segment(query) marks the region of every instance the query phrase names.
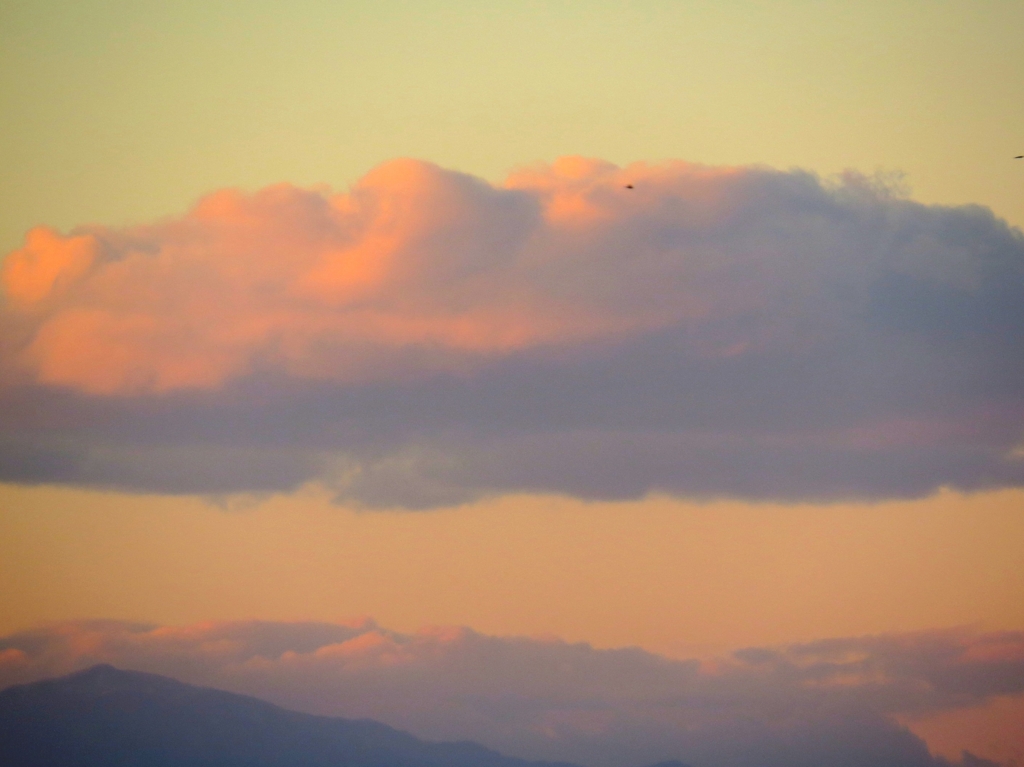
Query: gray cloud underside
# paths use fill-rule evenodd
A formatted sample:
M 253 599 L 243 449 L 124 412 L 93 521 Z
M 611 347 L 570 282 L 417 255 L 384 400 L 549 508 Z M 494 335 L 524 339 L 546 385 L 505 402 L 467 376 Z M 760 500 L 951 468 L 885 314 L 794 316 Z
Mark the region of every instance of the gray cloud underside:
M 377 506 L 429 507 L 505 492 L 556 492 L 588 498 L 636 498 L 655 491 L 682 495 L 814 500 L 922 496 L 943 485 L 967 490 L 1024 485 L 1024 460 L 1017 449 L 1024 433 L 1024 237 L 981 207 L 926 207 L 856 178 L 828 185 L 805 173 L 749 169 L 726 184 L 727 212 L 712 224 L 700 224 L 667 192 L 649 216 L 634 217 L 604 233 L 592 263 L 570 258 L 578 273 L 558 276 L 563 294 L 575 278 L 581 292 L 600 297 L 627 274 L 652 269 L 659 275 L 651 302 L 670 307 L 674 290 L 687 301 L 688 279 L 713 298 L 711 312 L 626 336 L 547 344 L 487 357 L 456 369 L 368 381 L 309 380 L 271 369 L 252 369 L 214 390 L 100 397 L 24 382 L 0 390 L 0 481 L 58 483 L 173 493 L 271 492 L 322 481 L 342 500 Z M 615 300 L 642 307 L 645 298 L 627 285 Z M 694 276 L 692 251 L 707 271 Z M 489 196 L 526 194 L 488 189 Z
M 930 755 L 922 742 L 893 721 L 893 715 L 938 712 L 981 704 L 997 695 L 1024 695 L 1024 635 L 941 632 L 834 640 L 784 648 L 750 649 L 705 668 L 695 661 L 675 661 L 636 649 L 604 650 L 552 640 L 489 637 L 464 629 L 443 629 L 408 635 L 387 631 L 369 622 L 358 625 L 249 622 L 164 628 L 115 622 L 83 622 L 61 624 L 0 638 L 0 686 L 58 674 L 104 662 L 249 694 L 289 707 L 316 713 L 377 719 L 428 738 L 476 740 L 511 754 L 541 759 L 563 759 L 598 767 L 620 767 L 676 758 L 699 767 L 798 767 L 827 764 L 866 767 L 941 767 L 947 763 Z

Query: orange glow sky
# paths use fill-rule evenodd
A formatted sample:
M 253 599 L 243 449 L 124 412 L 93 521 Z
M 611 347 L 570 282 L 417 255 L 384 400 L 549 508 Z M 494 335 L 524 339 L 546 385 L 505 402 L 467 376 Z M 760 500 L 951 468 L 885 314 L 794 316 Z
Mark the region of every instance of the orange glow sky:
M 584 503 L 563 498 L 520 496 L 430 512 L 359 512 L 335 506 L 314 490 L 226 508 L 200 499 L 126 495 L 67 489 L 3 487 L 3 631 L 61 618 L 110 617 L 172 623 L 251 617 L 330 620 L 370 614 L 384 625 L 407 631 L 434 624 L 468 625 L 495 634 L 554 635 L 607 647 L 635 644 L 677 657 L 711 655 L 738 647 L 807 641 L 821 637 L 969 626 L 991 629 L 1024 629 L 1024 581 L 1019 564 L 1019 542 L 1024 534 L 1020 490 L 964 497 L 947 491 L 927 500 L 886 503 L 787 506 L 728 502 L 696 504 L 662 498 L 629 503 Z

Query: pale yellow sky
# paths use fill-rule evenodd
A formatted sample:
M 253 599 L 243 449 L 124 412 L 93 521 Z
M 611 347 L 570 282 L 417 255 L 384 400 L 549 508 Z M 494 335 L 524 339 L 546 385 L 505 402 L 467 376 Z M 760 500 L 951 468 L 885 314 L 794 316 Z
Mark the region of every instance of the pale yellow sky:
M 41 0 L 0 6 L 0 154 L 5 182 L 0 190 L 0 253 L 16 247 L 29 227 L 44 223 L 64 229 L 83 223 L 122 225 L 178 214 L 207 191 L 228 186 L 257 187 L 275 182 L 349 184 L 379 163 L 397 156 L 418 157 L 497 180 L 515 166 L 565 155 L 589 155 L 623 163 L 677 158 L 706 163 L 800 166 L 828 175 L 845 169 L 905 171 L 916 198 L 926 202 L 985 204 L 1017 225 L 1024 223 L 1024 168 L 1011 159 L 1024 151 L 1024 60 L 1020 45 L 1024 6 L 1015 0 L 818 2 L 673 0 L 566 2 L 341 2 L 322 0 L 227 2 L 120 2 Z
M 468 625 L 489 634 L 551 635 L 604 647 L 634 645 L 675 656 L 716 654 L 735 647 L 972 624 L 983 629 L 1024 629 L 1024 574 L 1020 566 L 1020 541 L 1024 539 L 1024 491 L 1007 491 L 969 496 L 945 492 L 929 499 L 871 505 L 783 506 L 719 502 L 701 505 L 663 498 L 627 503 L 588 503 L 553 497 L 511 497 L 464 507 L 420 513 L 358 512 L 333 506 L 314 490 L 226 508 L 195 498 L 172 498 L 7 485 L 0 494 L 0 633 L 63 617 L 101 617 L 172 623 L 242 618 L 331 620 L 365 614 L 398 631 L 440 624 Z

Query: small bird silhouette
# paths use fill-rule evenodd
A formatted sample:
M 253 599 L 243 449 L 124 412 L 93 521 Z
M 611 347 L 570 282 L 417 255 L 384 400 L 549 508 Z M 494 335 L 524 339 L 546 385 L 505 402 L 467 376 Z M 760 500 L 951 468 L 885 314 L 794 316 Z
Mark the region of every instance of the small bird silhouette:
M 632 189 L 635 187 L 631 184 L 628 184 L 624 186 L 627 189 Z

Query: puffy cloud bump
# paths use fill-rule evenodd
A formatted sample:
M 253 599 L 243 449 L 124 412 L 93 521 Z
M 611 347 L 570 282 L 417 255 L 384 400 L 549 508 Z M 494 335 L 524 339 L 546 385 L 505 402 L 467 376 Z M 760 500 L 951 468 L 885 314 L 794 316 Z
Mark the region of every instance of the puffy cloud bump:
M 905 198 L 881 181 L 853 175 L 825 182 L 808 173 L 757 168 L 713 168 L 679 162 L 621 168 L 595 160 L 567 158 L 514 173 L 500 186 L 412 159 L 387 162 L 342 194 L 277 185 L 250 195 L 231 190 L 214 193 L 181 218 L 133 228 L 83 227 L 66 236 L 39 227 L 2 264 L 0 479 L 54 481 L 177 492 L 284 490 L 311 481 L 325 482 L 343 497 L 372 505 L 426 506 L 507 491 L 560 491 L 587 497 L 635 497 L 650 492 L 783 498 L 877 497 L 928 493 L 943 484 L 968 489 L 1024 483 L 1020 449 L 1024 408 L 1024 237 L 983 208 L 926 206 Z

